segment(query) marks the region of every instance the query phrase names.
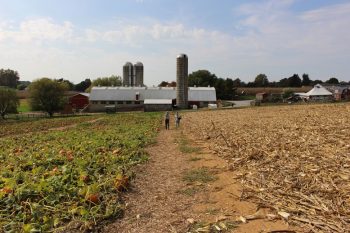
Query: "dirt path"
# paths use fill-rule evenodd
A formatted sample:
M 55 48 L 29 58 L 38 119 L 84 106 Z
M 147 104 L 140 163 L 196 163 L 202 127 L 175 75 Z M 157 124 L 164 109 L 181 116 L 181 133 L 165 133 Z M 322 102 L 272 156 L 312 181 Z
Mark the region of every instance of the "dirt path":
M 126 194 L 125 198 L 127 205 L 124 218 L 105 227 L 102 232 L 108 233 L 115 232 L 155 233 L 178 232 L 267 232 L 295 232 L 285 223 L 279 219 L 271 221 L 267 219 L 268 210 L 262 209 L 258 210 L 257 206 L 251 203 L 240 201 L 240 185 L 234 180 L 235 172 L 227 168 L 226 161 L 211 153 L 202 142 L 195 140 L 189 140 L 182 130 L 172 130 L 168 131 L 162 130 L 158 138 L 158 143 L 152 146 L 148 150 L 150 154 L 150 160 L 147 164 L 139 166 L 137 176 L 130 191 Z M 249 217 L 258 219 L 249 220 Z
M 182 180 L 183 173 L 189 168 L 189 164 L 185 162 L 184 156 L 179 152 L 178 147 L 173 137 L 173 130 L 168 131 L 162 130 L 158 138 L 158 143 L 148 149 L 150 156 L 150 160 L 146 165 L 142 165 L 138 170 L 136 180 L 134 180 L 132 190 L 127 194 L 126 199 L 127 207 L 125 215 L 123 219 L 105 228 L 105 232 L 133 232 L 137 233 L 148 232 L 185 232 L 187 227 L 185 220 L 190 217 L 189 212 L 189 207 L 191 200 L 182 196 L 178 191 L 185 188 L 186 184 Z

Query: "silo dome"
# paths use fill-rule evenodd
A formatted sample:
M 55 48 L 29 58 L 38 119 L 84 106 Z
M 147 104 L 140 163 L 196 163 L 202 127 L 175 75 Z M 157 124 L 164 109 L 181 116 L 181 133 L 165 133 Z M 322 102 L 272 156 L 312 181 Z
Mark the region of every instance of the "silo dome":
M 140 62 L 138 62 L 134 65 L 137 66 L 142 66 L 144 65 Z
M 185 54 L 180 54 L 176 57 L 179 58 L 187 58 L 187 55 Z
M 132 66 L 132 63 L 130 62 L 126 62 L 124 66 Z

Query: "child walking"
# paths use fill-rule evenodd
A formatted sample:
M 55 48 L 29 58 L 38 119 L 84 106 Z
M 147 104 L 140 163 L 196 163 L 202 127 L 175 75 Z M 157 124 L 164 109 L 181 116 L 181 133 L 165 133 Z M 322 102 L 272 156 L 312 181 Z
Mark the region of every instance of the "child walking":
M 170 115 L 168 111 L 165 113 L 165 126 L 166 130 L 169 130 L 170 120 Z

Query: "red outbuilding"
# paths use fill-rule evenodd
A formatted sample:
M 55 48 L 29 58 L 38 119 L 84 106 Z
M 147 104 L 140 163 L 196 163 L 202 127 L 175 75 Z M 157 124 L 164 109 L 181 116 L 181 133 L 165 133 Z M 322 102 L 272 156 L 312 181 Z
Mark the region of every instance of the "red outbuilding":
M 89 93 L 79 93 L 74 95 L 70 97 L 69 98 L 69 105 L 74 109 L 82 109 L 89 105 Z

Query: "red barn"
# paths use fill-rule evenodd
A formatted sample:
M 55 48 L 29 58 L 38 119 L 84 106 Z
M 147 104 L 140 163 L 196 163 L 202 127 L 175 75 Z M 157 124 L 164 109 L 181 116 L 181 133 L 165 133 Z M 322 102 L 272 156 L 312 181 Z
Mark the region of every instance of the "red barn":
M 73 109 L 82 109 L 86 107 L 89 103 L 89 93 L 79 93 L 74 95 L 70 97 L 69 98 L 69 105 L 72 106 Z

